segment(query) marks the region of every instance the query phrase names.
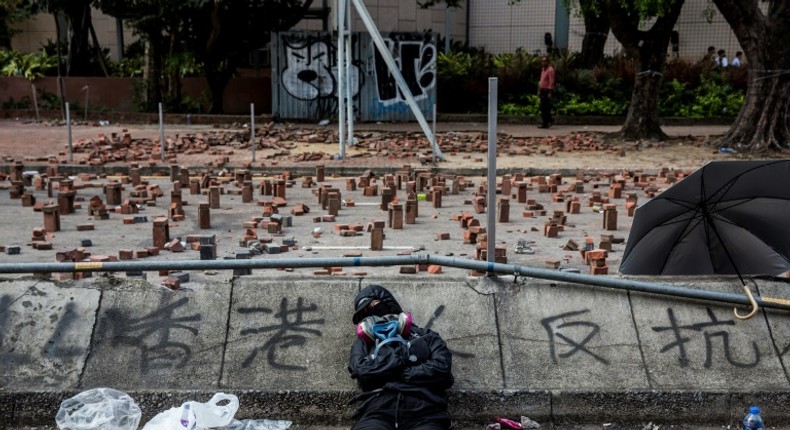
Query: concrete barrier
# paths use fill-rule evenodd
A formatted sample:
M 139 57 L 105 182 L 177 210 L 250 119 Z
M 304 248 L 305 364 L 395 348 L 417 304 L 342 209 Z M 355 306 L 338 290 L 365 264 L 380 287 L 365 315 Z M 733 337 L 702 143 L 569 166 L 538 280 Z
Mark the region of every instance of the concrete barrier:
M 348 352 L 355 335 L 351 319 L 351 301 L 358 290 L 371 282 L 389 287 L 417 324 L 441 332 L 453 354 L 455 385 L 451 393 L 451 412 L 461 425 L 481 425 L 496 416 L 528 416 L 540 422 L 563 424 L 598 423 L 659 423 L 736 424 L 749 404 L 760 404 L 769 423 L 790 422 L 790 384 L 786 362 L 790 355 L 790 331 L 787 312 L 761 310 L 755 318 L 743 322 L 734 318 L 731 306 L 586 286 L 507 278 L 464 278 L 436 281 L 377 278 L 309 279 L 268 275 L 189 283 L 182 290 L 172 291 L 143 282 L 104 276 L 65 285 L 34 279 L 0 281 L 0 427 L 51 424 L 62 400 L 88 388 L 105 386 L 125 391 L 140 403 L 146 421 L 157 413 L 191 399 L 205 401 L 217 390 L 237 394 L 241 402 L 238 418 L 290 419 L 299 424 L 348 425 L 354 406 L 346 405 L 357 389 L 346 371 Z M 738 293 L 737 283 L 715 280 L 691 280 L 682 285 Z M 787 298 L 787 284 L 757 280 L 761 295 Z

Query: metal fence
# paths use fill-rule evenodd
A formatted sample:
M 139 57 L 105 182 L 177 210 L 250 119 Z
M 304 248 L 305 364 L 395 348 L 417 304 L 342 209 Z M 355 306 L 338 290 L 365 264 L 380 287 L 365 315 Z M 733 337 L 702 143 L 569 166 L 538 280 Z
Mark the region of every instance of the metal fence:
M 284 32 L 274 34 L 272 40 L 272 108 L 274 116 L 289 119 L 318 120 L 336 118 L 338 105 L 337 90 L 337 39 L 327 32 Z M 411 121 L 415 119 L 397 86 L 393 77 L 367 33 L 354 33 L 352 37 L 352 57 L 350 86 L 356 119 L 362 121 Z M 428 118 L 436 101 L 436 36 L 432 33 L 413 33 L 394 32 L 381 34 L 386 43 L 423 114 Z

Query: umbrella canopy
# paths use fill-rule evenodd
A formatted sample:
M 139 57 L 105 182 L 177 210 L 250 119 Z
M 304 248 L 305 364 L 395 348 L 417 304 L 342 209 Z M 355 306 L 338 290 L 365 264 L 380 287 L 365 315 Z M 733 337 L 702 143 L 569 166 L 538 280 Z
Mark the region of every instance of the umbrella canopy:
M 662 275 L 723 274 L 754 274 L 777 275 L 790 269 L 790 160 L 759 160 L 755 161 L 715 161 L 707 164 L 637 209 L 619 272 L 626 274 Z

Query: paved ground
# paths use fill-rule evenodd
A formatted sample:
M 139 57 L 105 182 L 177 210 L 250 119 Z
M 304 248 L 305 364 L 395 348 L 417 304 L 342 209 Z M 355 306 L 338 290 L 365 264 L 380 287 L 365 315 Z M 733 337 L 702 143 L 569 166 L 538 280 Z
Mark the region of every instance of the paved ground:
M 523 216 L 528 206 L 511 198 L 510 222 L 497 224 L 496 243 L 506 248 L 509 263 L 545 267 L 547 261 L 559 261 L 563 268 L 589 271 L 578 252 L 562 248 L 571 240 L 582 243 L 585 237 L 592 237 L 597 245 L 602 235 L 611 234 L 617 239 L 626 239 L 633 218 L 627 217 L 624 198 L 612 198 L 618 212 L 616 230 L 603 229 L 603 216 L 587 203 L 594 191 L 608 196 L 612 175 L 639 168 L 655 173 L 666 167 L 674 176 L 690 172 L 709 160 L 730 157 L 704 142 L 705 137 L 727 131 L 724 127 L 666 128 L 676 138 L 671 145 L 630 151 L 625 155 L 607 152 L 577 153 L 549 156 L 538 154 L 523 158 L 501 156 L 502 165 L 510 161 L 515 172 L 540 165 L 540 173 L 528 173 L 526 179 L 531 182 L 527 197 L 536 201 L 529 206 L 543 205 L 544 215 L 533 209 L 533 216 Z M 262 255 L 256 258 L 342 257 L 346 255 L 383 256 L 419 250 L 428 253 L 472 258 L 475 247 L 464 243 L 461 223 L 453 218 L 464 212 L 470 213 L 485 226 L 486 213 L 476 213 L 470 201 L 484 180 L 485 163 L 460 157 L 440 166 L 440 172 L 454 177 L 461 165 L 477 173 L 466 177 L 471 185 L 458 195 L 444 195 L 441 207 L 435 207 L 428 201 L 420 201 L 418 223 L 399 229 L 385 228 L 384 251 L 370 251 L 370 233 L 363 232 L 353 237 L 340 236 L 336 224 L 367 224 L 376 220 L 386 220 L 388 213 L 380 209 L 381 196 L 363 196 L 361 191 L 346 191 L 346 178 L 329 176 L 321 183 L 303 189 L 301 177 L 295 177 L 286 191 L 287 204 L 279 209 L 281 214 L 289 215 L 298 202 L 311 207 L 310 213 L 292 218 L 293 224 L 280 234 L 272 234 L 261 228 L 254 229 L 259 238 L 280 243 L 293 238 L 297 245 L 283 253 Z M 82 239 L 91 239 L 92 245 L 85 250 L 93 255 L 117 256 L 120 249 L 141 250 L 152 245 L 152 219 L 167 214 L 173 184 L 165 177 L 143 178 L 151 185 L 158 185 L 164 192 L 154 205 L 140 206 L 141 223 L 125 224 L 123 219 L 134 216 L 111 213 L 108 220 L 96 220 L 87 213 L 87 201 L 95 195 L 107 200 L 101 186 L 113 180 L 126 181 L 124 176 L 88 176 L 75 176 L 77 207 L 74 213 L 61 216 L 61 231 L 46 233 L 46 242 L 53 244 L 52 250 L 37 250 L 30 246 L 33 229 L 44 226 L 43 214 L 21 204 L 20 200 L 10 198 L 8 191 L 0 192 L 0 246 L 20 245 L 21 255 L 0 254 L 0 263 L 37 262 L 54 262 L 58 251 L 70 250 L 82 246 Z M 186 219 L 169 222 L 170 237 L 183 239 L 192 234 L 216 234 L 219 258 L 233 258 L 241 247 L 239 242 L 245 234 L 244 222 L 263 215 L 261 204 L 273 198 L 256 191 L 252 202 L 243 204 L 232 176 L 236 166 L 230 164 L 225 176 L 216 168 L 217 179 L 224 187 L 220 208 L 211 210 L 211 229 L 199 229 L 197 221 L 197 203 L 208 200 L 206 195 L 191 195 L 188 188 L 182 189 Z M 33 153 L 44 156 L 62 151 L 64 128 L 21 124 L 0 121 L 0 154 L 18 160 Z M 569 188 L 577 179 L 573 171 L 590 170 L 580 177 L 584 182 L 583 190 L 566 193 L 569 198 L 578 197 L 582 203 L 580 214 L 569 214 L 563 229 L 556 238 L 545 237 L 542 229 L 556 209 L 564 209 L 565 203 L 552 198 L 553 193 L 539 191 L 538 181 L 553 171 L 572 172 L 561 179 L 560 190 Z M 333 276 L 391 278 L 443 281 L 465 277 L 467 271 L 446 268 L 442 274 L 400 274 L 400 267 L 337 270 Z M 335 186 L 341 191 L 343 200 L 354 200 L 354 206 L 342 206 L 335 222 L 314 222 L 312 218 L 326 215 L 314 193 L 320 186 Z M 560 126 L 546 131 L 532 127 L 502 125 L 501 132 L 535 138 L 562 138 L 585 127 Z M 354 161 L 361 168 L 369 168 L 381 180 L 379 170 L 400 168 L 406 163 L 417 169 L 424 167 L 414 160 L 379 158 L 361 158 Z M 189 168 L 194 178 L 205 172 L 205 163 L 213 158 L 196 154 L 195 158 L 179 157 L 176 164 Z M 255 275 L 287 280 L 291 277 L 313 277 L 316 269 L 296 269 L 290 274 L 274 270 L 256 270 Z M 255 176 L 255 184 L 289 169 L 299 168 L 314 174 L 314 164 L 282 163 L 269 170 L 269 177 Z M 204 271 L 190 274 L 194 284 L 230 277 L 228 272 Z M 640 204 L 648 200 L 647 192 L 626 175 L 624 193 L 635 193 Z M 441 124 L 438 130 L 482 132 L 485 124 Z M 624 243 L 614 245 L 607 259 L 610 274 L 616 274 Z M 190 249 L 179 253 L 163 251 L 157 259 L 198 259 L 199 253 Z M 80 127 L 74 131 L 77 138 L 92 138 L 110 128 Z M 374 124 L 364 126 L 389 132 L 401 128 L 415 132 L 416 126 Z M 56 200 L 57 192 L 51 197 L 31 185 L 25 188 L 40 202 Z M 156 127 L 140 127 L 132 130 L 133 135 L 157 137 Z M 520 239 L 526 240 L 532 253 L 515 254 L 515 246 Z M 652 183 L 657 191 L 669 185 L 669 179 L 656 177 Z M 158 272 L 147 272 L 149 281 L 156 283 L 162 280 Z M 94 224 L 93 231 L 77 231 L 77 224 Z M 26 163 L 26 169 L 43 172 L 45 166 Z M 125 183 L 122 198 L 129 198 L 133 187 Z M 307 429 L 328 430 L 341 427 L 294 427 Z M 449 240 L 436 240 L 436 234 L 449 233 Z M 596 127 L 594 131 L 614 131 L 616 127 Z M 397 194 L 399 201 L 405 201 L 406 193 L 400 189 Z M 237 154 L 239 163 L 247 159 L 246 154 Z M 204 127 L 185 131 L 211 130 Z M 30 142 L 36 142 L 35 150 L 30 149 Z M 330 173 L 334 166 L 326 162 Z
M 594 191 L 606 197 L 611 179 L 593 172 L 577 177 L 585 182 L 582 191 L 567 193 L 565 200 L 577 197 L 581 203 L 580 214 L 566 214 L 568 220 L 556 238 L 543 235 L 544 226 L 557 210 L 567 210 L 566 203 L 547 192 L 539 192 L 538 181 L 552 171 L 573 172 L 596 166 L 610 166 L 606 171 L 618 174 L 635 166 L 649 166 L 645 171 L 658 172 L 662 167 L 682 174 L 692 171 L 708 160 L 725 157 L 700 139 L 725 132 L 725 126 L 701 127 L 667 127 L 666 131 L 675 138 L 671 146 L 630 153 L 625 156 L 607 151 L 573 152 L 550 156 L 534 154 L 513 165 L 515 157 L 504 155 L 497 161 L 498 165 L 509 165 L 513 173 L 537 171 L 544 173 L 527 177 L 531 205 L 518 202 L 514 195 L 497 197 L 511 197 L 510 222 L 498 224 L 495 234 L 497 245 L 506 247 L 508 263 L 543 267 L 550 261 L 560 263 L 562 267 L 588 272 L 579 252 L 562 248 L 572 240 L 581 245 L 588 236 L 598 245 L 602 234 L 611 235 L 621 243 L 627 238 L 632 219 L 626 215 L 624 196 L 635 193 L 640 204 L 647 200 L 646 192 L 633 186 L 633 178 L 629 178 L 621 198 L 613 199 L 618 211 L 617 227 L 612 230 L 604 229 L 600 205 L 588 202 Z M 476 213 L 471 201 L 485 181 L 485 153 L 465 164 L 460 160 L 439 164 L 439 171 L 449 175 L 457 174 L 463 164 L 467 172 L 477 172 L 476 176 L 468 176 L 466 189 L 456 195 L 443 195 L 440 208 L 427 201 L 420 201 L 417 222 L 400 230 L 387 228 L 383 251 L 370 251 L 370 233 L 362 232 L 355 237 L 340 237 L 337 224 L 366 225 L 376 220 L 387 221 L 388 213 L 381 209 L 381 195 L 365 197 L 361 190 L 346 191 L 346 177 L 327 177 L 323 183 L 304 188 L 300 177 L 289 182 L 286 206 L 279 208 L 280 214 L 289 215 L 298 202 L 311 208 L 310 214 L 293 217 L 293 224 L 274 236 L 259 228 L 256 233 L 260 239 L 280 243 L 287 238 L 297 242 L 289 252 L 265 256 L 270 258 L 338 257 L 355 255 L 380 256 L 420 250 L 430 253 L 474 258 L 475 246 L 464 242 L 464 230 L 457 219 L 463 213 L 471 214 L 486 226 L 486 213 Z M 148 185 L 158 185 L 164 193 L 153 206 L 140 206 L 138 215 L 143 222 L 126 225 L 123 220 L 132 216 L 112 213 L 108 220 L 95 220 L 87 213 L 88 200 L 97 195 L 106 201 L 102 186 L 111 181 L 127 181 L 125 176 L 94 176 L 75 177 L 77 208 L 73 214 L 60 216 L 61 232 L 48 232 L 47 241 L 53 244 L 53 250 L 38 251 L 29 246 L 33 229 L 44 226 L 43 214 L 10 199 L 8 192 L 0 194 L 0 202 L 4 215 L 0 221 L 0 245 L 22 245 L 22 255 L 0 254 L 0 262 L 54 262 L 56 252 L 79 247 L 85 238 L 93 242 L 87 251 L 94 255 L 118 256 L 120 249 L 139 250 L 152 245 L 152 220 L 168 214 L 172 184 L 168 178 L 154 177 L 146 178 Z M 183 189 L 185 220 L 169 222 L 170 237 L 183 239 L 192 234 L 216 234 L 219 258 L 234 258 L 245 233 L 244 222 L 263 215 L 261 204 L 273 198 L 256 192 L 252 203 L 242 203 L 238 185 L 233 180 L 233 162 L 225 170 L 213 169 L 224 186 L 220 208 L 211 210 L 211 230 L 200 230 L 197 224 L 197 203 L 207 201 L 206 190 L 200 195 L 190 195 L 188 187 Z M 0 120 L 0 154 L 6 154 L 6 162 L 37 154 L 54 154 L 62 144 L 65 127 Z M 563 138 L 578 130 L 615 131 L 613 126 L 558 126 L 545 131 L 532 126 L 506 124 L 500 127 L 501 133 L 530 138 Z M 314 218 L 328 213 L 318 202 L 316 192 L 319 186 L 331 186 L 341 190 L 342 200 L 354 201 L 354 207 L 343 206 L 334 222 L 314 222 Z M 384 157 L 369 157 L 335 162 L 344 165 L 350 160 L 374 172 L 411 165 L 415 168 L 426 168 L 418 162 Z M 205 173 L 209 154 L 197 154 L 178 157 L 177 165 L 189 168 L 193 178 Z M 98 127 L 79 126 L 74 129 L 74 140 L 94 138 L 100 133 L 121 132 L 121 126 Z M 376 130 L 389 132 L 415 131 L 416 124 L 358 124 L 357 131 Z M 269 170 L 278 174 L 295 168 L 315 174 L 314 164 L 283 161 Z M 437 126 L 440 131 L 485 131 L 486 124 L 448 123 Z M 158 128 L 149 126 L 135 126 L 127 130 L 135 137 L 158 138 Z M 608 261 L 609 274 L 616 273 L 624 243 L 614 245 Z M 163 252 L 158 259 L 199 259 L 197 251 L 188 250 L 182 253 Z M 57 201 L 57 190 L 51 195 L 29 186 L 25 189 L 39 202 Z M 338 272 L 353 277 L 373 270 L 378 274 L 398 274 L 398 267 Z M 168 132 L 208 132 L 214 129 L 201 126 L 177 129 L 168 125 Z M 558 190 L 568 189 L 577 179 L 576 175 L 563 177 Z M 26 169 L 43 173 L 46 164 L 25 161 Z M 519 240 L 529 242 L 525 253 L 514 253 Z M 657 178 L 654 188 L 659 191 L 668 185 L 666 179 Z M 94 224 L 94 231 L 77 231 L 77 224 Z M 126 183 L 122 198 L 128 198 L 133 187 Z M 449 275 L 465 274 L 461 269 L 445 269 Z M 396 196 L 402 204 L 407 196 L 402 188 Z M 450 240 L 436 240 L 439 233 L 449 233 Z M 658 163 L 676 159 L 677 167 Z M 256 176 L 253 181 L 256 186 L 267 177 Z M 241 160 L 249 160 L 247 152 L 235 156 Z M 333 172 L 333 163 L 328 162 L 326 171 Z M 307 133 L 324 127 L 309 126 Z M 695 144 L 683 147 L 684 138 Z M 309 274 L 314 269 L 296 269 Z M 378 185 L 384 179 L 379 172 Z

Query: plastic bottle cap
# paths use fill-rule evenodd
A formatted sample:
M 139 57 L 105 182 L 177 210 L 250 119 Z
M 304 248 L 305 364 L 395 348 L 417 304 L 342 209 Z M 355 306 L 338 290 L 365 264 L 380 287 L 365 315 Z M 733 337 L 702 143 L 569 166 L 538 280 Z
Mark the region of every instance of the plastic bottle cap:
M 754 414 L 759 414 L 760 412 L 760 408 L 757 406 L 751 406 L 749 410 L 749 413 Z

